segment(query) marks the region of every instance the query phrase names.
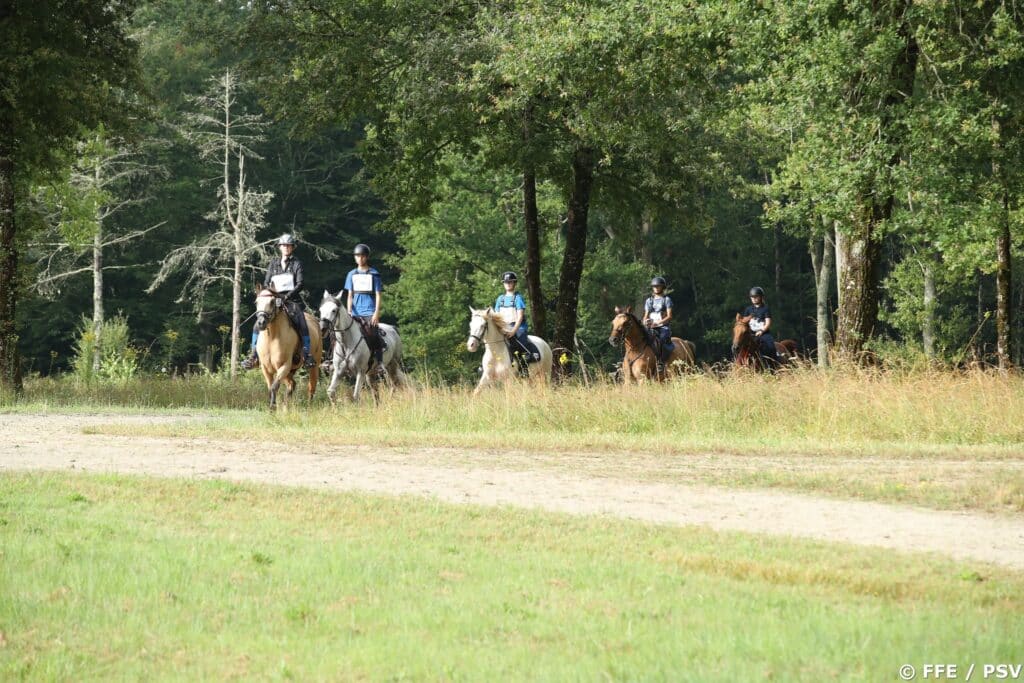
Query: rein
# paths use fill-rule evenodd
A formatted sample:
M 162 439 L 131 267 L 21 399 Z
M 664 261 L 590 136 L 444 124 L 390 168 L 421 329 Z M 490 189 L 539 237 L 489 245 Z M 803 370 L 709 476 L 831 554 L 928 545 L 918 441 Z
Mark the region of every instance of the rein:
M 350 315 L 350 320 L 348 326 L 343 329 L 340 327 L 338 319 L 339 306 L 336 310 L 334 317 L 330 319 L 336 334 L 335 349 L 344 352 L 337 354 L 340 356 L 337 366 L 348 365 L 349 358 L 359 347 L 366 339 L 361 333 L 358 340 L 350 350 L 344 342 L 344 334 L 348 332 L 356 322 L 354 317 Z
M 639 321 L 634 315 L 627 313 L 627 323 L 620 330 L 618 337 L 623 340 L 624 344 L 629 341 L 628 332 L 635 327 L 640 331 L 640 335 L 643 346 L 640 351 L 632 360 L 628 360 L 628 349 L 626 359 L 630 369 L 639 360 L 645 356 L 648 350 L 653 354 L 654 352 L 654 346 L 647 332 Z

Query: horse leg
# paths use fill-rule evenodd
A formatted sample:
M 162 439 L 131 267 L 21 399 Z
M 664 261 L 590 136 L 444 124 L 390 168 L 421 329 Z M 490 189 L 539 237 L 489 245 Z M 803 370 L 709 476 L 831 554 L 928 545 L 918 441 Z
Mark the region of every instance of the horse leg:
M 357 401 L 363 385 L 366 381 L 366 373 L 360 369 L 357 373 L 355 378 L 354 387 L 352 398 L 353 401 Z
M 307 392 L 308 402 L 312 403 L 317 387 L 319 376 L 319 371 L 320 361 L 314 363 L 314 365 L 309 374 Z
M 480 381 L 474 390 L 473 395 L 474 396 L 478 395 L 482 391 L 485 386 L 490 383 L 490 379 L 489 373 L 485 370 L 481 377 Z
M 327 391 L 329 399 L 333 405 L 335 403 L 337 388 L 341 378 L 342 374 L 341 364 L 335 358 L 335 363 L 334 363 L 330 382 Z

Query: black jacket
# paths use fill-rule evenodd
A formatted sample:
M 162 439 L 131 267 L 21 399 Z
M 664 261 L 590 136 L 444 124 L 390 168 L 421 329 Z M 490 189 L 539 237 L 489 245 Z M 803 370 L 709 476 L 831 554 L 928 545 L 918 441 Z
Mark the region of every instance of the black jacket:
M 276 258 L 271 261 L 268 267 L 264 282 L 264 287 L 269 289 L 273 276 L 288 272 L 292 274 L 294 279 L 295 288 L 284 296 L 285 300 L 298 301 L 300 293 L 304 288 L 303 275 L 303 271 L 301 263 L 298 258 L 292 257 L 287 262 L 286 266 L 282 267 L 280 258 Z

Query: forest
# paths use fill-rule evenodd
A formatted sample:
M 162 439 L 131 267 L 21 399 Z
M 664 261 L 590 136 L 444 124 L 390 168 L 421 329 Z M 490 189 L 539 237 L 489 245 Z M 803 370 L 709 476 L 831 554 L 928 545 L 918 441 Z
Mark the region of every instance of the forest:
M 1024 9 L 1012 0 L 732 0 L 504 0 L 237 0 L 9 0 L 0 10 L 0 382 L 16 391 L 27 377 L 72 372 L 83 377 L 141 373 L 235 373 L 251 332 L 252 297 L 281 233 L 295 234 L 306 275 L 306 304 L 314 311 L 323 292 L 341 289 L 355 243 L 367 243 L 385 282 L 382 319 L 402 329 L 408 366 L 454 381 L 470 381 L 480 360 L 465 351 L 469 308 L 494 303 L 503 270 L 518 271 L 532 332 L 548 339 L 567 372 L 580 361 L 611 372 L 617 357 L 606 341 L 615 306 L 641 304 L 652 276 L 664 276 L 675 305 L 673 333 L 694 342 L 703 363 L 728 359 L 731 323 L 755 284 L 766 290 L 777 338 L 792 337 L 821 366 L 837 359 L 1011 368 L 1024 362 L 1021 202 L 1024 183 Z

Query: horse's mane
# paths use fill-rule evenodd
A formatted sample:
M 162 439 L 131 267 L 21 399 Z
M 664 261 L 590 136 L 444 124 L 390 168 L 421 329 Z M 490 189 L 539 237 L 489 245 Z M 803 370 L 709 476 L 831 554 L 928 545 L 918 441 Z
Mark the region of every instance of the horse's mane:
M 259 298 L 267 296 L 275 297 L 277 296 L 277 292 L 271 288 L 262 288 L 257 294 L 256 298 Z

